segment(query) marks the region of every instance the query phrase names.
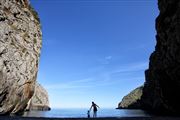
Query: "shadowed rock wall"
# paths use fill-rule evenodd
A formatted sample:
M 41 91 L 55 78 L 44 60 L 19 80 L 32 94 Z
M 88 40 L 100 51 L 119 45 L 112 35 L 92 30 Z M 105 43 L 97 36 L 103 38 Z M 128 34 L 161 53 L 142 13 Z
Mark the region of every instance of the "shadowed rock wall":
M 156 27 L 157 33 L 156 37 L 157 43 L 155 49 L 155 51 L 151 54 L 150 58 L 149 69 L 145 71 L 146 80 L 143 91 L 142 100 L 143 107 L 146 109 L 160 113 L 172 113 L 179 114 L 180 112 L 180 57 L 180 0 L 158 0 L 158 4 L 160 12 L 160 13 L 156 20 Z
M 143 92 L 140 102 L 140 107 L 141 108 L 160 114 L 180 114 L 180 59 L 180 0 L 158 0 L 158 5 L 160 13 L 156 20 L 156 28 L 157 32 L 156 39 L 157 43 L 155 49 L 155 51 L 151 54 L 150 58 L 149 69 L 145 71 L 145 76 L 146 80 L 144 85 Z M 136 105 L 136 103 L 134 104 L 130 104 L 125 108 L 131 108 L 132 105 Z M 125 100 L 121 102 L 127 103 L 128 101 L 127 99 L 123 99 Z M 139 106 L 135 106 L 135 107 L 139 107 Z
M 40 54 L 42 34 L 41 32 L 39 20 L 36 13 L 30 6 L 28 0 L 0 0 L 0 114 L 11 113 L 17 113 L 21 111 L 26 107 L 27 103 L 34 93 L 35 83 L 37 75 L 39 59 Z

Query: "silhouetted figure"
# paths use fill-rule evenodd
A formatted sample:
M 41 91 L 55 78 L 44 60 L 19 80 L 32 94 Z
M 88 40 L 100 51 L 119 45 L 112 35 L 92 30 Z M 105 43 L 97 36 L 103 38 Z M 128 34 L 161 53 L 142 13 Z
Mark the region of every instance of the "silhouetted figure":
M 87 117 L 90 118 L 90 111 L 88 109 L 87 113 Z
M 98 104 L 97 106 L 94 102 L 92 102 L 92 104 L 90 108 L 90 112 L 93 107 L 93 118 L 97 117 L 97 107 L 99 108 Z

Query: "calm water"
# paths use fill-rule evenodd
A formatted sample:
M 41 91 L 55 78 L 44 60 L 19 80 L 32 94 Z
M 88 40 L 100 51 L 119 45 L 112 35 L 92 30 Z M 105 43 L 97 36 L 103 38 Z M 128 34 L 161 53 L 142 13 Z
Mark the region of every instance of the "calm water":
M 70 117 L 68 118 L 81 117 L 87 117 L 87 110 L 89 109 L 53 109 L 50 111 L 35 111 L 27 112 L 22 116 L 31 117 L 54 117 L 63 118 Z M 97 116 L 100 117 L 138 117 L 149 116 L 148 114 L 141 110 L 124 110 L 108 109 L 99 109 L 98 112 Z M 91 111 L 91 115 L 92 117 L 92 113 Z

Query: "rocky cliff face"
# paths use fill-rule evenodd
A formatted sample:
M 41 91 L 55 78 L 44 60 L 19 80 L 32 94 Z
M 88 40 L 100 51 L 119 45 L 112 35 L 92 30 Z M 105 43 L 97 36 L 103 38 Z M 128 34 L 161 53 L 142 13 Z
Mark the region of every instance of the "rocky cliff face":
M 42 37 L 41 33 L 40 24 L 37 15 L 30 6 L 28 0 L 0 0 L 0 113 L 15 113 L 19 112 L 25 108 L 29 100 L 33 96 L 37 74 L 41 45 L 41 37 Z
M 48 93 L 43 87 L 43 86 L 38 83 L 36 83 L 35 92 L 33 96 L 29 102 L 27 108 L 29 110 L 40 110 L 44 111 L 46 110 L 50 110 L 49 103 Z
M 143 91 L 142 102 L 145 109 L 148 109 L 152 111 L 167 113 L 174 113 L 179 114 L 180 112 L 179 107 L 180 109 L 180 92 L 179 94 L 180 88 L 180 0 L 158 0 L 158 4 L 160 12 L 160 13 L 156 20 L 156 24 L 157 36 L 156 35 L 157 44 L 155 50 L 150 57 L 149 69 L 145 72 L 146 76 L 146 80 Z
M 140 101 L 142 94 L 143 86 L 139 87 L 134 90 L 124 97 L 123 97 L 122 101 L 118 104 L 118 108 L 121 109 L 128 109 L 126 108 L 130 109 L 134 109 L 141 108 L 141 104 Z

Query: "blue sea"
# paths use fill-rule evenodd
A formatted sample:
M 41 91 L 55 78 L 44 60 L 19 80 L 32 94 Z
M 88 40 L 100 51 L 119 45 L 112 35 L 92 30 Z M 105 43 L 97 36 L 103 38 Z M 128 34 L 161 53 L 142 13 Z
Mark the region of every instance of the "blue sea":
M 23 116 L 28 117 L 43 117 L 60 118 L 85 118 L 87 117 L 87 113 L 88 109 L 53 109 L 50 111 L 35 111 L 25 112 Z M 146 111 L 140 110 L 132 110 L 116 109 L 99 109 L 97 113 L 97 117 L 140 117 L 151 116 L 145 112 Z M 92 111 L 91 113 L 91 118 L 92 116 Z

